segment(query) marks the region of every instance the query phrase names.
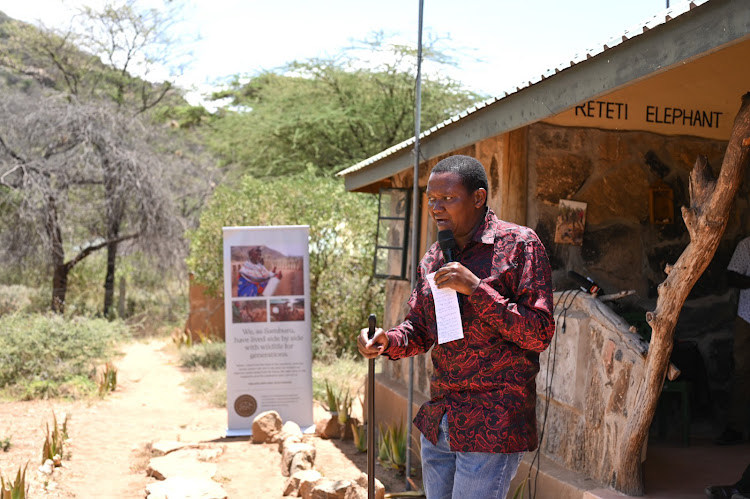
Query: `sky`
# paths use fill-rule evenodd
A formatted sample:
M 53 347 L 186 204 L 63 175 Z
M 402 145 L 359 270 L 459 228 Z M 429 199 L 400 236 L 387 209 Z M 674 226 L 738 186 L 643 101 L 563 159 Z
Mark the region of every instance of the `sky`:
M 440 69 L 443 74 L 461 82 L 470 89 L 489 96 L 496 96 L 589 49 L 600 46 L 625 32 L 640 33 L 642 24 L 666 9 L 666 0 L 462 0 L 424 0 L 423 39 L 439 39 L 440 46 L 455 58 L 456 67 Z M 185 38 L 194 39 L 187 48 L 192 52 L 189 65 L 177 80 L 178 85 L 190 91 L 190 100 L 199 101 L 201 96 L 234 74 L 250 75 L 279 67 L 291 61 L 332 55 L 379 30 L 397 41 L 417 46 L 419 0 L 186 0 L 179 28 Z M 11 17 L 33 23 L 41 22 L 48 26 L 66 26 L 71 17 L 71 10 L 82 5 L 100 6 L 104 0 L 0 0 L 0 10 Z M 158 6 L 161 0 L 138 0 L 149 6 Z M 671 0 L 672 7 L 687 0 Z

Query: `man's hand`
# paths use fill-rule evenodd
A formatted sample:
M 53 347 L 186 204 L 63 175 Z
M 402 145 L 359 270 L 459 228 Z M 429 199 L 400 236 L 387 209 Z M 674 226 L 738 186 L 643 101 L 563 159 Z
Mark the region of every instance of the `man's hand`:
M 359 352 L 367 359 L 372 359 L 382 354 L 387 348 L 389 344 L 389 341 L 387 336 L 382 328 L 378 328 L 376 329 L 372 339 L 368 339 L 369 328 L 363 328 L 360 333 L 357 344 Z
M 464 295 L 471 295 L 479 285 L 481 280 L 468 269 L 458 262 L 451 262 L 446 264 L 437 271 L 434 277 L 435 282 L 438 288 L 451 288 Z

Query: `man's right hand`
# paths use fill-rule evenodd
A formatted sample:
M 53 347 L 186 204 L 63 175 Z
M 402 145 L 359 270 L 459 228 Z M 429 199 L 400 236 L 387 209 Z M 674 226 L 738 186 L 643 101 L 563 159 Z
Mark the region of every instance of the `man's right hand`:
M 357 344 L 359 352 L 367 359 L 372 359 L 382 354 L 387 348 L 389 344 L 389 341 L 387 336 L 382 328 L 378 328 L 376 329 L 372 339 L 368 339 L 369 332 L 369 328 L 363 328 L 360 333 Z

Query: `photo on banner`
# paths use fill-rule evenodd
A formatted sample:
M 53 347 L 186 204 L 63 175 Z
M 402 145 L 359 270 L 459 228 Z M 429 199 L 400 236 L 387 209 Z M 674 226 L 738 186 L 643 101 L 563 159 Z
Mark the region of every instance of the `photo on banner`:
M 296 422 L 303 430 L 313 426 L 312 403 L 312 352 L 309 291 L 309 261 L 308 242 L 309 226 L 277 226 L 273 227 L 227 227 L 223 228 L 224 246 L 224 283 L 227 362 L 227 403 L 228 419 L 227 436 L 248 435 L 252 434 L 252 421 L 260 413 L 271 410 L 277 411 L 283 420 Z

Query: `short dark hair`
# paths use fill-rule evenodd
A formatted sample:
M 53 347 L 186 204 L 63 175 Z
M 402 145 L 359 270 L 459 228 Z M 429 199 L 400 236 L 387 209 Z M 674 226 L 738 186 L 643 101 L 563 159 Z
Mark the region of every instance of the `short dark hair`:
M 481 188 L 488 192 L 488 182 L 485 170 L 482 164 L 473 157 L 461 155 L 454 155 L 446 158 L 438 162 L 433 168 L 431 173 L 437 173 L 450 172 L 458 174 L 462 183 L 467 190 L 472 193 Z

